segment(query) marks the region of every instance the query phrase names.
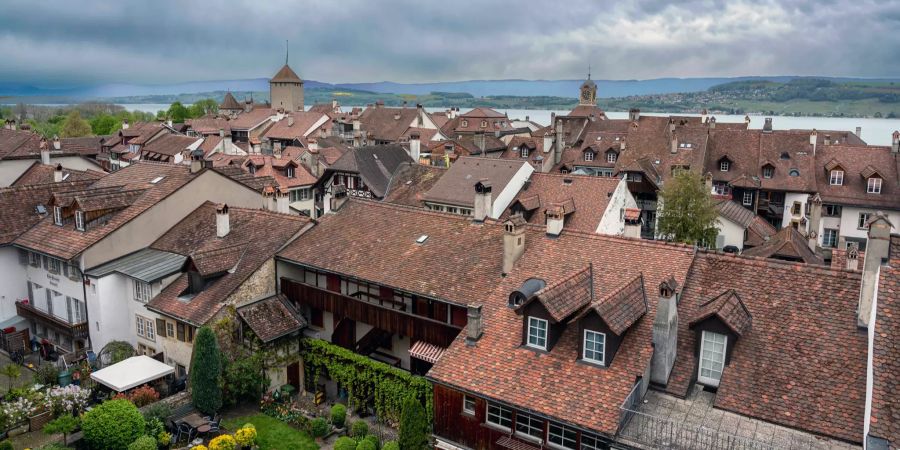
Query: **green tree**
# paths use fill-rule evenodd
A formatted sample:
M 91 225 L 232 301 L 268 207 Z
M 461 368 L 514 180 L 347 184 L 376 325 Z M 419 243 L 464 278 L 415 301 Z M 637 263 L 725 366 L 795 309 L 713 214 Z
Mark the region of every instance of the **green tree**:
M 145 430 L 145 420 L 135 405 L 128 400 L 121 399 L 107 401 L 84 414 L 82 425 L 85 440 L 90 449 L 105 450 L 118 450 L 126 448 L 139 437 L 143 435 Z
M 127 450 L 157 450 L 158 447 L 156 439 L 150 436 L 145 435 L 138 438 L 127 447 Z
M 349 437 L 344 436 L 337 439 L 334 445 L 334 450 L 356 450 L 357 446 L 357 442 L 353 439 Z
M 94 135 L 110 135 L 119 129 L 121 125 L 121 121 L 109 114 L 100 114 L 89 121 Z
M 183 123 L 186 119 L 190 118 L 190 113 L 188 109 L 179 102 L 175 102 L 171 104 L 167 114 L 169 119 L 176 123 Z
M 690 244 L 711 245 L 715 243 L 715 239 L 718 232 L 716 225 L 718 215 L 711 197 L 711 192 L 700 175 L 687 170 L 677 172 L 663 187 L 659 194 L 660 204 L 657 233 L 668 240 Z
M 89 122 L 83 118 L 78 110 L 72 110 L 67 115 L 62 124 L 60 132 L 61 137 L 78 137 L 89 136 L 92 132 L 92 128 Z
M 204 326 L 198 330 L 194 344 L 190 373 L 190 381 L 192 393 L 192 400 L 194 404 L 200 411 L 211 415 L 217 412 L 222 405 L 222 391 L 221 387 L 222 369 L 222 359 L 215 334 L 210 327 Z
M 429 425 L 425 410 L 421 403 L 413 396 L 408 396 L 403 400 L 398 442 L 400 447 L 405 450 L 421 450 L 429 447 Z
M 269 383 L 263 367 L 263 355 L 256 353 L 251 355 L 241 356 L 236 359 L 225 364 L 224 379 L 224 397 L 228 404 L 237 404 L 241 399 L 258 401 L 261 397 Z
M 57 434 L 63 434 L 62 444 L 67 445 L 67 436 L 76 430 L 80 424 L 80 420 L 70 414 L 64 414 L 59 417 L 47 423 L 43 428 L 43 432 L 50 435 Z
M 218 111 L 218 105 L 216 101 L 212 99 L 207 98 L 195 102 L 190 106 L 189 110 L 191 118 L 196 118 L 201 117 L 207 114 L 216 114 Z
M 8 381 L 8 391 L 12 390 L 13 385 L 14 381 L 18 379 L 21 375 L 21 369 L 18 365 L 10 363 L 3 367 L 1 373 L 7 377 Z

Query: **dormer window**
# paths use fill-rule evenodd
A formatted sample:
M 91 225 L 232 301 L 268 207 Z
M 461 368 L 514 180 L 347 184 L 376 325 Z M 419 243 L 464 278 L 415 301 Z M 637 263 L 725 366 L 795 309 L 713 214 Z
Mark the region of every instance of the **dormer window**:
M 547 320 L 535 317 L 528 317 L 527 345 L 530 347 L 542 350 L 547 350 L 547 342 L 548 322 Z
M 830 171 L 829 185 L 843 185 L 844 171 L 839 169 L 835 169 Z
M 720 161 L 720 171 L 723 172 L 728 172 L 730 169 L 730 163 L 731 162 L 726 159 L 724 159 Z
M 586 329 L 584 331 L 584 341 L 582 357 L 585 361 L 601 365 L 604 365 L 605 360 L 604 355 L 606 340 L 606 334 Z
M 288 178 L 294 178 L 295 174 L 295 169 L 293 166 L 289 166 L 285 168 L 285 173 Z
M 467 120 L 463 120 L 461 123 L 461 125 L 463 128 L 468 127 L 468 122 Z
M 481 125 L 480 123 L 481 128 L 486 128 L 488 123 L 486 120 L 481 121 Z
M 84 212 L 82 211 L 76 211 L 75 216 L 75 225 L 76 229 L 80 231 L 84 231 L 85 229 L 84 216 Z
M 60 206 L 55 206 L 54 209 L 54 223 L 59 226 L 63 226 L 62 209 Z
M 529 156 L 529 151 L 528 147 L 524 146 L 520 148 L 520 154 L 521 158 L 528 158 Z
M 767 179 L 771 179 L 773 177 L 774 173 L 774 167 L 770 166 L 771 165 L 765 165 L 762 170 L 763 178 Z
M 867 179 L 867 193 L 872 194 L 880 194 L 882 190 L 882 179 L 878 177 L 872 177 Z
M 590 151 L 585 151 L 584 154 L 584 161 L 588 161 L 589 162 L 594 160 L 594 153 Z
M 251 164 L 248 166 L 248 170 L 250 174 L 255 174 L 256 170 L 256 169 L 255 165 Z
M 707 331 L 702 331 L 699 367 L 698 381 L 703 384 L 711 386 L 718 386 L 724 369 L 726 357 L 727 336 L 723 334 Z
M 613 151 L 608 151 L 606 155 L 607 163 L 616 163 L 617 159 L 617 153 Z

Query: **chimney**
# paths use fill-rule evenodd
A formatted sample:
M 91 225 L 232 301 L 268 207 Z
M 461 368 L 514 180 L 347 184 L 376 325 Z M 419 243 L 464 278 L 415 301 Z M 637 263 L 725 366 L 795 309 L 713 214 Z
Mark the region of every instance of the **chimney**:
M 525 250 L 525 226 L 526 222 L 521 214 L 515 214 L 508 219 L 504 224 L 504 244 L 503 249 L 502 272 L 503 276 L 511 272 L 517 260 L 521 257 Z
M 246 99 L 244 105 L 244 111 L 245 113 L 249 113 L 252 109 L 252 100 L 248 99 Z
M 855 130 L 855 134 L 859 137 L 861 138 L 861 133 L 862 129 L 861 126 L 857 126 Z
M 715 129 L 716 123 L 716 118 L 714 117 L 710 117 L 708 120 L 708 125 L 709 129 Z
M 815 129 L 814 128 L 810 134 L 809 142 L 810 140 L 810 145 L 812 145 L 813 151 L 813 155 L 814 157 L 816 153 L 817 143 L 817 130 Z
M 227 204 L 222 203 L 216 206 L 216 234 L 218 238 L 222 238 L 228 235 L 230 231 L 230 224 L 228 208 Z
M 773 119 L 771 117 L 767 117 L 766 119 L 765 117 L 765 122 L 763 128 L 763 132 L 767 132 L 768 133 L 772 132 L 773 128 L 772 127 L 773 123 L 772 122 Z
M 276 192 L 275 196 L 276 198 L 276 212 L 285 214 L 289 214 L 289 199 L 288 192 L 279 188 Z
M 223 138 L 225 137 L 225 132 L 223 128 L 220 128 L 219 131 L 219 136 Z
M 809 248 L 814 252 L 816 251 L 818 240 L 818 236 L 822 213 L 822 200 L 818 193 L 817 193 L 809 197 L 809 212 L 808 233 L 807 235 Z
M 287 117 L 287 125 L 288 127 L 292 127 L 294 123 L 294 119 L 293 114 L 289 114 Z
M 417 163 L 419 162 L 421 151 L 421 144 L 420 137 L 418 133 L 411 133 L 409 139 L 409 150 L 411 158 Z
M 676 126 L 675 123 L 674 119 L 670 119 L 669 122 L 669 132 L 673 134 L 675 133 Z
M 634 208 L 623 208 L 622 214 L 624 225 L 623 237 L 640 239 L 641 226 L 640 209 Z
M 336 99 L 332 99 L 332 110 L 335 112 L 337 112 L 338 108 L 338 103 Z
M 41 164 L 48 165 L 50 164 L 50 151 L 47 144 L 46 139 L 42 138 L 39 144 Z
M 701 118 L 701 123 L 707 123 L 708 117 L 708 112 L 706 108 L 705 108 L 701 111 L 700 120 Z
M 126 119 L 123 119 L 122 125 L 122 129 L 124 130 L 129 129 L 129 121 L 126 117 Z
M 481 150 L 482 155 L 485 155 L 485 149 L 486 145 L 485 140 L 485 136 L 484 132 L 478 132 L 475 136 L 475 143 L 477 147 Z
M 362 129 L 361 128 L 361 122 L 359 118 L 358 117 L 354 117 L 352 121 L 352 128 L 354 131 Z
M 474 346 L 483 334 L 482 305 L 478 304 L 471 304 L 467 306 L 466 343 L 467 346 Z
M 858 270 L 859 254 L 859 248 L 857 243 L 852 243 L 854 244 L 848 246 L 848 249 L 846 253 L 846 270 Z
M 671 276 L 659 285 L 659 299 L 653 326 L 652 341 L 654 350 L 651 361 L 650 378 L 651 383 L 666 385 L 674 365 L 676 355 L 678 326 L 677 295 L 678 284 Z
M 402 115 L 398 112 L 395 112 L 393 116 L 394 120 L 400 120 L 401 116 Z
M 712 172 L 707 172 L 707 173 L 704 177 L 704 183 L 706 187 L 708 192 L 713 192 L 712 187 L 713 189 L 713 177 L 711 173 Z
M 640 110 L 637 108 L 632 108 L 630 109 L 629 110 L 629 121 L 634 122 L 635 122 L 639 121 L 640 115 Z
M 479 223 L 490 217 L 492 212 L 492 185 L 488 179 L 480 179 L 475 185 L 474 214 L 474 220 Z
M 170 119 L 169 118 L 166 122 L 166 125 L 171 128 L 173 127 L 173 121 Z
M 562 232 L 564 224 L 564 213 L 562 205 L 546 209 L 546 235 L 553 237 L 558 237 Z
M 749 116 L 750 115 L 745 115 L 744 121 L 746 126 L 750 127 L 749 126 L 750 122 L 751 124 L 751 120 Z
M 556 146 L 554 154 L 554 164 L 559 164 L 565 147 L 565 139 L 563 131 L 563 125 L 562 120 L 556 120 L 555 124 Z
M 222 149 L 222 153 L 229 154 L 233 153 L 232 138 L 231 134 L 225 135 L 223 130 L 220 134 L 223 136 Z
M 201 171 L 204 167 L 203 160 L 203 151 L 198 148 L 191 153 L 190 173 L 195 174 Z
M 826 134 L 824 138 L 824 145 L 831 145 L 831 136 L 830 134 Z
M 552 151 L 553 141 L 553 134 L 549 132 L 546 132 L 543 137 L 543 152 L 545 153 L 551 151 Z
M 676 134 L 674 132 L 671 134 L 670 145 L 670 151 L 673 155 L 677 153 L 678 143 Z M 672 126 L 674 127 L 674 123 Z
M 873 302 L 877 288 L 879 270 L 881 265 L 886 262 L 889 254 L 890 240 L 890 233 L 892 225 L 882 211 L 877 211 L 874 218 L 870 219 L 863 268 L 863 277 L 858 309 L 858 326 L 867 328 L 870 323 L 873 310 Z
M 61 143 L 59 137 L 56 135 L 54 135 L 53 140 L 53 146 L 54 150 L 60 150 L 61 148 Z
M 54 182 L 58 183 L 63 181 L 63 168 L 61 164 L 57 164 L 57 165 L 54 171 Z
M 896 154 L 900 152 L 900 131 L 895 130 L 892 135 L 892 153 Z

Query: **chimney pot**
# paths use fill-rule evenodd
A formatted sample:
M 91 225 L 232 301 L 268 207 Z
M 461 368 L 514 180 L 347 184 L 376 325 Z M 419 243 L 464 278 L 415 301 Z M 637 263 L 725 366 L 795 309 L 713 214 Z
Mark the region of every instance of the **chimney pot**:
M 228 235 L 230 231 L 230 226 L 229 213 L 227 204 L 222 204 L 217 205 L 216 210 L 216 233 L 218 238 L 222 238 Z
M 467 323 L 466 327 L 467 329 L 466 342 L 467 346 L 474 346 L 483 334 L 482 304 L 471 304 L 467 306 Z
M 525 250 L 525 226 L 526 222 L 521 214 L 515 214 L 508 219 L 504 224 L 504 244 L 502 266 L 502 274 L 505 275 L 512 271 L 515 263 L 522 255 Z
M 653 325 L 652 339 L 654 350 L 651 362 L 650 382 L 667 385 L 675 361 L 677 346 L 678 323 L 677 302 L 677 292 L 678 284 L 672 276 L 660 284 L 657 310 Z
M 60 150 L 61 148 L 61 142 L 58 136 L 54 135 L 53 140 L 53 146 L 55 150 Z
M 57 165 L 54 171 L 54 182 L 58 183 L 63 181 L 63 168 L 61 164 L 57 164 Z
M 767 117 L 764 124 L 763 129 L 764 132 L 772 132 L 773 128 L 773 120 L 771 117 Z

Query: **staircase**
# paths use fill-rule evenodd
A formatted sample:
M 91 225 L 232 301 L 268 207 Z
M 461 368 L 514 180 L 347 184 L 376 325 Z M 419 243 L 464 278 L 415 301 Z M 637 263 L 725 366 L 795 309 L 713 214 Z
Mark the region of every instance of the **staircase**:
M 390 341 L 392 336 L 392 332 L 377 328 L 373 328 L 363 336 L 355 345 L 355 352 L 362 355 L 368 356 L 375 352 L 380 347 L 385 347 L 390 345 Z

